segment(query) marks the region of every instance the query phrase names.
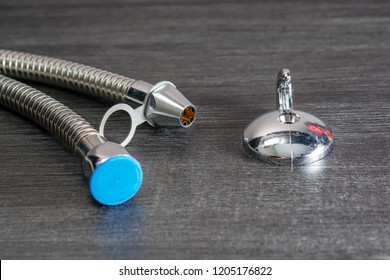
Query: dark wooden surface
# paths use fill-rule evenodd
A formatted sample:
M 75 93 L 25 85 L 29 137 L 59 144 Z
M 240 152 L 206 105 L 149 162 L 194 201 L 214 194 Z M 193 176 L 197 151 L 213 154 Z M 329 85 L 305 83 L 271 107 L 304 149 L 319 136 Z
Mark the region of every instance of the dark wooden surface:
M 141 126 L 127 150 L 143 165 L 144 179 L 142 188 L 132 201 L 117 207 L 102 207 L 95 203 L 82 179 L 79 160 L 39 127 L 28 120 L 2 107 L 0 111 L 0 258 L 5 259 L 118 259 L 203 259 L 207 258 L 336 259 L 390 259 L 390 134 L 390 3 L 386 1 L 352 1 L 348 2 L 310 1 L 289 2 L 285 1 L 113 1 L 99 2 L 74 0 L 58 2 L 48 0 L 0 1 L 0 47 L 52 56 L 87 64 L 153 83 L 170 79 L 199 108 L 198 120 L 190 129 L 155 129 L 146 125 Z M 244 128 L 256 116 L 274 108 L 276 71 L 284 66 L 293 72 L 296 108 L 316 115 L 333 126 L 336 144 L 331 155 L 320 163 L 293 169 L 273 166 L 253 160 L 242 148 L 241 140 Z M 29 83 L 69 106 L 97 127 L 104 112 L 110 105 L 61 89 Z M 113 121 L 111 137 L 121 140 L 128 124 L 123 116 Z

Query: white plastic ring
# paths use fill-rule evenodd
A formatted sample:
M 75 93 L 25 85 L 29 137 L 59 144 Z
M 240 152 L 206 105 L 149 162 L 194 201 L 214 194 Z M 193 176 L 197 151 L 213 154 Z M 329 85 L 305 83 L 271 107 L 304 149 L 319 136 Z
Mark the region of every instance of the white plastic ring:
M 120 104 L 117 104 L 108 109 L 104 115 L 99 128 L 99 134 L 103 136 L 104 136 L 104 129 L 107 121 L 110 116 L 114 113 L 118 111 L 124 111 L 128 113 L 130 117 L 131 121 L 131 127 L 129 133 L 125 139 L 120 145 L 124 147 L 128 145 L 133 137 L 135 133 L 136 128 L 138 124 L 134 122 L 138 119 L 134 109 L 128 105 L 123 103 Z

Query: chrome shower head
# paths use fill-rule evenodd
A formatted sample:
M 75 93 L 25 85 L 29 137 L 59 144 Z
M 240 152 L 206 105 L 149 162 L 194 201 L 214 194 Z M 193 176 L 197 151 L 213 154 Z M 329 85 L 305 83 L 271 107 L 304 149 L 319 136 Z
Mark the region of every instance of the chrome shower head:
M 312 115 L 302 111 L 293 110 L 291 75 L 289 69 L 283 69 L 278 72 L 277 79 L 277 88 L 276 92 L 277 110 L 266 113 L 258 117 L 249 124 L 244 131 L 243 144 L 247 152 L 257 159 L 278 165 L 303 165 L 317 161 L 325 157 L 332 149 L 334 142 L 332 130 L 323 121 Z

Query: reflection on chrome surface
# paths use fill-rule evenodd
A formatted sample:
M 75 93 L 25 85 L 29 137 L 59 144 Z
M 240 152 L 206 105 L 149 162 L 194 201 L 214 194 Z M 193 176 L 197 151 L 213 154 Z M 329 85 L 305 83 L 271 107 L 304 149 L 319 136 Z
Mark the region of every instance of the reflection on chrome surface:
M 293 109 L 291 78 L 290 72 L 286 69 L 282 69 L 278 74 L 277 83 L 277 110 L 261 115 L 250 123 L 244 131 L 244 137 L 243 141 L 245 149 L 254 157 L 264 161 L 279 165 L 291 164 L 296 165 L 302 165 L 314 162 L 319 160 L 326 156 L 331 150 L 333 146 L 333 135 L 330 129 L 326 124 L 316 117 L 303 111 L 298 111 Z

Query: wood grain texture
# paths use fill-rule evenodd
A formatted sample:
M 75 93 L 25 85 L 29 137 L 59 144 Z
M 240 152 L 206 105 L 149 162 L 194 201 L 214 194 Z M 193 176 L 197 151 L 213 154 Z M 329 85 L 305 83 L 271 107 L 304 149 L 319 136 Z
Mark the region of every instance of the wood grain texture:
M 355 1 L 341 2 L 301 1 L 297 2 L 277 1 L 79 1 L 24 0 L 0 2 L 0 47 L 57 57 L 82 63 L 153 83 L 170 79 L 199 108 L 198 120 L 190 129 L 154 129 L 146 125 L 140 127 L 127 150 L 141 162 L 144 172 L 143 187 L 132 201 L 117 207 L 101 207 L 93 201 L 82 179 L 80 161 L 38 126 L 1 106 L 0 111 L 0 259 L 230 259 L 390 259 L 390 94 L 390 3 L 386 1 Z M 316 115 L 333 126 L 336 144 L 329 158 L 315 164 L 293 169 L 273 166 L 253 160 L 242 148 L 241 139 L 245 126 L 258 115 L 274 108 L 275 79 L 277 71 L 284 66 L 293 72 L 296 108 Z M 97 127 L 108 105 L 62 89 L 29 83 L 72 108 Z M 125 133 L 126 119 L 119 117 L 113 124 L 112 137 L 119 140 Z

